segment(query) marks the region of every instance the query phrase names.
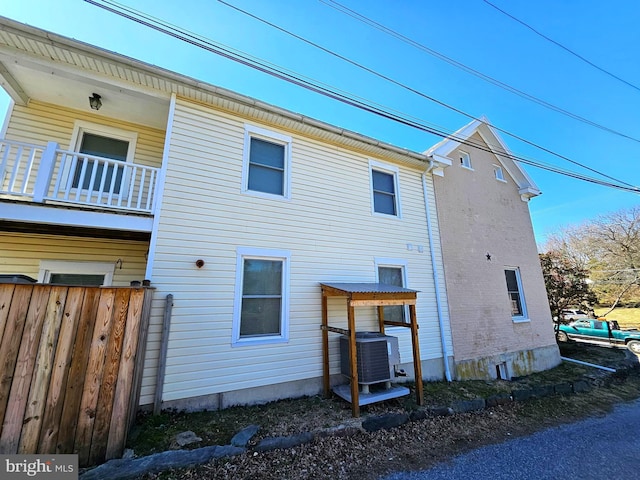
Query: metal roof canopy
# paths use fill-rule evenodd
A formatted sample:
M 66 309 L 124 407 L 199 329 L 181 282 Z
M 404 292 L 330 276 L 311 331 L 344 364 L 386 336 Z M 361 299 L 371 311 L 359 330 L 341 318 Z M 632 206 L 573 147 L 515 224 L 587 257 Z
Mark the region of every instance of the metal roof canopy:
M 366 306 L 377 306 L 380 333 L 385 334 L 385 326 L 398 326 L 410 328 L 411 332 L 417 404 L 423 405 L 423 390 L 416 313 L 417 291 L 391 285 L 379 283 L 321 283 L 322 297 L 322 315 L 323 371 L 324 394 L 327 399 L 330 395 L 329 348 L 328 336 L 329 332 L 342 334 L 349 337 L 350 365 L 350 377 L 352 412 L 354 417 L 359 417 L 360 412 L 358 378 L 356 352 L 355 307 Z M 347 303 L 348 330 L 328 326 L 328 297 L 346 297 Z M 409 323 L 390 321 L 384 319 L 384 306 L 408 305 L 410 316 Z

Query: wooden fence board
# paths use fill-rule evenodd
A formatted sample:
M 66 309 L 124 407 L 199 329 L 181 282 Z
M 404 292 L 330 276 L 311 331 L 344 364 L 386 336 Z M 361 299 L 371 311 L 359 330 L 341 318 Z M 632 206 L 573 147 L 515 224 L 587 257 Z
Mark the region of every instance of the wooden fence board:
M 138 349 L 138 335 L 144 299 L 144 289 L 132 290 L 129 302 L 128 318 L 126 322 L 119 369 L 117 376 L 117 382 L 114 396 L 112 413 L 105 455 L 106 460 L 119 457 L 126 440 L 126 434 L 128 427 L 128 405 L 132 392 L 136 353 Z
M 15 288 L 15 284 L 1 284 L 0 287 L 0 339 L 2 338 L 7 318 L 9 313 L 9 309 Z
M 52 287 L 47 304 L 43 325 L 28 397 L 18 449 L 18 453 L 29 453 L 37 450 L 43 414 L 49 386 L 58 339 L 67 291 L 68 287 Z
M 78 424 L 74 446 L 74 450 L 79 456 L 79 464 L 84 465 L 88 464 L 92 436 L 99 394 L 103 377 L 106 352 L 111 332 L 116 289 L 109 288 L 101 290 L 98 310 L 91 343 L 89 358 L 78 419 Z
M 128 312 L 131 289 L 121 289 L 116 292 L 113 312 L 111 333 L 107 347 L 104 369 L 96 411 L 88 463 L 93 464 L 104 458 L 106 450 L 115 392 L 121 358 L 122 347 Z
M 9 310 L 1 344 L 0 345 L 0 434 L 2 432 L 7 409 L 10 391 L 13 380 L 16 362 L 24 329 L 26 318 L 33 289 L 31 285 L 16 285 Z
M 40 453 L 56 453 L 56 443 L 58 438 L 59 428 L 63 405 L 66 398 L 66 389 L 71 363 L 74 342 L 76 335 L 84 294 L 84 288 L 69 288 L 64 306 L 52 373 L 47 395 L 38 445 L 36 451 Z
M 90 349 L 94 327 L 99 305 L 100 293 L 99 288 L 87 288 L 84 293 L 77 330 L 76 339 L 73 351 L 66 389 L 66 394 L 60 421 L 55 453 L 73 453 L 78 421 L 79 413 L 89 359 Z
M 30 302 L 17 359 L 2 430 L 0 437 L 0 453 L 7 454 L 16 454 L 17 450 L 32 377 L 35 365 L 35 360 L 42 330 L 51 287 L 35 289 Z
M 80 466 L 88 466 L 120 455 L 124 447 L 127 434 L 137 411 L 152 298 L 152 288 L 80 287 L 0 284 L 0 453 L 78 453 Z
M 131 429 L 135 422 L 137 408 L 139 404 L 143 376 L 144 364 L 146 357 L 146 349 L 149 327 L 149 323 L 152 305 L 152 297 L 151 292 L 146 291 L 144 298 L 138 335 L 138 350 L 136 353 L 133 380 L 133 392 L 130 397 L 128 410 L 129 414 L 127 431 Z

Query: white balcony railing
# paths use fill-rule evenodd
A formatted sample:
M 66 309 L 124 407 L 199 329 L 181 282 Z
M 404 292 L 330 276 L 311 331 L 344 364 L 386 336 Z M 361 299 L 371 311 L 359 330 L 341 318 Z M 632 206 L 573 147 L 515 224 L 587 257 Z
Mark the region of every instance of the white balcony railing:
M 45 148 L 25 143 L 0 140 L 0 196 L 7 198 L 22 198 L 37 202 L 56 202 L 153 214 L 155 207 L 157 182 L 159 169 L 152 167 L 68 151 L 60 150 L 55 142 L 49 142 Z

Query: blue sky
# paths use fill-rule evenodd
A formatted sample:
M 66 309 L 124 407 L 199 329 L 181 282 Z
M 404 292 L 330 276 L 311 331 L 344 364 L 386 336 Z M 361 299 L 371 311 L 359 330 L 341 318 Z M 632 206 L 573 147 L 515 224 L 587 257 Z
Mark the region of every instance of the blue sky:
M 486 115 L 494 125 L 632 185 L 640 185 L 640 142 L 607 132 L 552 111 L 488 83 L 337 11 L 319 0 L 227 0 L 237 6 L 439 100 L 475 116 Z M 343 5 L 461 63 L 563 109 L 631 137 L 640 138 L 640 91 L 606 75 L 552 44 L 480 0 L 394 0 L 339 0 Z M 151 30 L 80 0 L 1 0 L 0 15 L 154 64 L 403 147 L 421 152 L 439 141 L 438 137 L 362 112 L 270 77 Z M 119 0 L 123 4 L 246 53 L 453 132 L 468 122 L 469 118 L 392 85 L 244 15 L 215 0 Z M 634 0 L 620 0 L 615 2 L 558 0 L 523 1 L 490 0 L 494 4 L 601 67 L 630 82 L 640 86 L 640 4 Z M 580 181 L 527 165 L 526 169 L 543 193 L 529 204 L 537 240 L 543 242 L 546 235 L 568 225 L 578 224 L 605 213 L 640 204 L 640 195 Z M 503 134 L 503 139 L 514 153 L 590 176 L 597 175 Z M 0 91 L 0 111 L 5 111 L 9 99 Z

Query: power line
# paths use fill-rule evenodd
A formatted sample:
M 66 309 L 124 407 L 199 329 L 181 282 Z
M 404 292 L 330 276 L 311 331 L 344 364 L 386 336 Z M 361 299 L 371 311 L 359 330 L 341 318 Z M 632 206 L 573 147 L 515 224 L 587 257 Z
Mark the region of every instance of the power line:
M 463 115 L 473 120 L 484 121 L 464 111 L 437 99 L 381 73 L 351 59 L 335 52 L 277 25 L 249 12 L 231 4 L 223 0 L 218 0 L 220 3 L 256 20 L 280 31 L 339 59 L 406 90 L 410 92 L 455 112 Z M 495 125 L 485 122 L 493 128 L 509 136 L 550 154 L 597 174 L 621 184 L 633 187 L 633 185 L 621 180 L 617 179 L 595 169 L 526 139 L 520 136 L 510 132 Z
M 640 87 L 616 75 L 602 67 L 599 66 L 578 53 L 539 31 L 529 24 L 510 14 L 487 0 L 483 0 L 484 2 L 511 19 L 527 28 L 539 36 L 562 49 L 594 68 L 638 91 L 640 91 Z
M 551 110 L 591 126 L 618 136 L 640 143 L 640 139 L 593 121 L 564 109 L 509 85 L 438 52 L 416 41 L 345 6 L 334 0 L 318 0 L 322 3 L 338 11 L 404 42 L 442 60 L 473 75 L 519 96 Z
M 196 34 L 189 32 L 143 13 L 109 0 L 83 0 L 89 3 L 162 33 L 226 58 L 306 89 L 387 119 L 442 137 L 450 138 L 464 144 L 472 146 L 494 154 L 496 152 L 487 146 L 475 144 L 465 139 L 427 125 L 409 117 L 380 107 L 375 104 L 344 93 L 339 92 L 312 80 L 308 80 L 265 62 Z M 520 156 L 504 152 L 500 154 L 519 162 L 588 182 L 621 190 L 640 194 L 640 188 L 625 186 L 593 178 Z M 112 6 L 97 3 L 101 1 Z

